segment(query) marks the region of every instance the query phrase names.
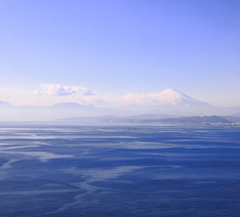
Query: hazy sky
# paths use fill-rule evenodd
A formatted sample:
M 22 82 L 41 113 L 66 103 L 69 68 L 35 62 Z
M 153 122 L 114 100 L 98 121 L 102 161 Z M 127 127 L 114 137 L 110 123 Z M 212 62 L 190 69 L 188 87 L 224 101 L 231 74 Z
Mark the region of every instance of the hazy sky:
M 104 105 L 104 100 L 112 102 L 116 99 L 123 99 L 128 94 L 145 94 L 158 93 L 167 88 L 173 88 L 201 101 L 205 101 L 217 106 L 240 106 L 240 0 L 235 0 L 0 0 L 0 101 L 6 101 L 18 105 L 50 105 L 58 102 L 71 101 L 86 104 L 90 102 Z

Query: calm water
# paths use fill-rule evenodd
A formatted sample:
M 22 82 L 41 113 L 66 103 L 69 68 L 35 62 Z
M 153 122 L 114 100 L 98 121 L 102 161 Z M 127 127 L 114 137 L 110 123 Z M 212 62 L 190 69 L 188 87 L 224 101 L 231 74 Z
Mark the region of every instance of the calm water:
M 0 217 L 36 217 L 40 216 L 49 217 L 67 217 L 80 216 L 93 217 L 123 216 L 132 217 L 153 216 L 168 217 L 173 216 L 182 217 L 239 216 L 240 210 L 240 129 L 232 129 L 220 127 L 167 125 L 152 126 L 148 125 L 100 125 L 54 124 L 0 123 Z

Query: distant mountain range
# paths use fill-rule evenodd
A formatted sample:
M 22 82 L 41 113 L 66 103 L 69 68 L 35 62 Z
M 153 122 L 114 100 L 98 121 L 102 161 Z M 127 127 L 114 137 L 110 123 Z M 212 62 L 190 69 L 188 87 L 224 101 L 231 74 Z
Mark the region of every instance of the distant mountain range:
M 7 102 L 0 101 L 0 121 L 45 121 L 57 119 L 61 119 L 75 117 L 87 117 L 118 116 L 122 117 L 146 114 L 152 115 L 152 119 L 160 118 L 164 118 L 196 116 L 210 116 L 214 115 L 221 116 L 233 116 L 237 117 L 240 116 L 240 107 L 216 107 L 206 102 L 196 100 L 185 94 L 173 89 L 166 89 L 155 96 L 153 104 L 147 105 L 132 104 L 124 106 L 112 108 L 95 107 L 94 105 L 83 105 L 72 102 L 60 103 L 50 106 L 16 106 L 12 105 Z M 138 119 L 146 118 L 146 115 L 143 115 L 142 118 L 138 117 Z
M 12 105 L 7 102 L 1 101 L 0 102 L 0 107 L 8 107 Z
M 111 116 L 89 117 L 74 117 L 70 118 L 58 119 L 58 121 L 65 122 L 76 122 L 85 123 L 89 122 L 94 123 L 92 122 L 105 123 L 172 123 L 170 124 L 185 123 L 197 124 L 206 123 L 204 124 L 213 123 L 220 123 L 224 124 L 235 123 L 240 123 L 240 117 L 226 116 L 227 117 L 212 115 L 214 116 L 200 116 L 178 117 L 166 117 L 169 115 L 161 115 L 148 114 L 144 115 L 140 115 L 124 117 L 115 116 Z

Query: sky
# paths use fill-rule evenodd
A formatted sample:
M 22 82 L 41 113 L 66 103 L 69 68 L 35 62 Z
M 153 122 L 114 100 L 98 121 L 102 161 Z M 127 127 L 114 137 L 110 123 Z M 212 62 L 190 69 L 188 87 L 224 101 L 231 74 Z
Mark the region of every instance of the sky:
M 97 106 L 104 106 L 120 104 L 130 96 L 152 96 L 168 88 L 176 89 L 198 100 L 207 102 L 216 106 L 240 106 L 240 0 L 100 0 L 0 0 L 0 101 L 6 101 L 14 105 L 50 105 L 61 102 L 76 102 L 82 104 L 87 104 L 91 103 Z

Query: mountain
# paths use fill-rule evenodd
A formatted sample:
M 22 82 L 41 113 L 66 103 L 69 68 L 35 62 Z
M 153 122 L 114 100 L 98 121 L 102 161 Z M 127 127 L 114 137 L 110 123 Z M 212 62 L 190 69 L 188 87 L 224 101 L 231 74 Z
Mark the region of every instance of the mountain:
M 119 116 L 125 115 L 126 111 L 113 108 L 100 108 L 96 107 L 91 104 L 87 105 L 82 105 L 77 103 L 68 102 L 64 103 L 60 103 L 50 106 L 14 106 L 9 104 L 9 106 L 4 106 L 5 104 L 0 105 L 0 121 L 50 121 L 55 119 L 81 116 L 85 117 L 90 116 L 96 117 L 94 116 L 111 115 L 121 115 Z M 135 113 L 130 111 L 129 114 Z
M 234 116 L 236 116 L 240 117 L 240 111 L 239 113 L 235 113 Z
M 179 104 L 184 105 L 186 106 L 199 104 L 204 105 L 211 105 L 205 102 L 202 102 L 192 98 L 189 96 L 175 89 L 166 89 L 158 94 L 158 98 L 157 98 L 162 104 L 166 104 L 179 105 Z
M 168 118 L 172 118 L 177 116 L 168 115 L 148 114 L 141 114 L 143 115 L 125 116 L 125 117 L 109 115 L 94 117 L 73 117 L 69 118 L 57 119 L 57 121 L 72 122 L 102 122 L 106 123 L 111 122 L 117 123 L 118 122 L 131 122 L 129 123 L 136 122 L 154 122 Z
M 152 114 L 148 115 L 129 116 L 125 117 L 111 116 L 89 117 L 76 117 L 70 118 L 58 119 L 58 121 L 69 122 L 88 122 L 109 123 L 159 123 L 178 124 L 204 124 L 217 123 L 226 124 L 239 122 L 235 120 L 231 121 L 231 117 L 225 118 L 225 117 L 213 115 L 214 116 L 197 116 L 166 118 L 155 114 Z
M 240 116 L 240 107 L 217 107 L 205 102 L 197 100 L 175 89 L 167 89 L 156 95 L 157 103 L 153 105 L 145 105 L 133 104 L 122 107 L 122 109 L 136 111 L 144 113 L 165 114 L 180 116 L 202 116 L 207 115 L 232 116 L 233 114 L 236 116 Z
M 4 101 L 0 101 L 0 107 L 8 107 L 13 106 L 9 103 Z
M 240 123 L 240 117 L 238 116 L 224 116 L 224 118 L 234 123 Z
M 109 120 L 113 118 L 108 116 L 118 116 L 118 117 L 114 119 L 119 119 L 119 116 L 125 117 L 132 120 L 147 119 L 158 120 L 164 118 L 195 116 L 210 116 L 214 115 L 223 116 L 239 116 L 240 112 L 240 107 L 216 107 L 208 103 L 197 100 L 175 89 L 167 89 L 159 93 L 153 94 L 153 98 L 150 97 L 149 102 L 153 102 L 146 105 L 134 104 L 118 107 L 111 108 L 97 107 L 91 104 L 87 105 L 82 105 L 77 103 L 71 102 L 60 103 L 50 106 L 16 106 L 12 105 L 7 102 L 0 101 L 0 121 L 22 121 L 26 120 L 31 121 L 46 121 L 50 120 L 74 117 L 88 117 L 90 116 L 95 117 L 104 116 L 104 119 Z M 148 100 L 144 101 L 146 96 L 147 95 L 143 95 L 142 102 L 148 102 Z
M 223 117 L 214 115 L 212 116 L 202 116 L 204 117 L 198 116 L 194 116 L 178 118 L 172 118 L 164 119 L 163 122 L 166 123 L 231 123 L 233 122 Z
M 97 108 L 92 105 L 93 104 L 86 105 L 82 105 L 77 103 L 71 102 L 67 102 L 65 103 L 58 103 L 51 106 L 50 106 L 51 108 L 64 109 L 92 109 Z
M 203 102 L 195 99 L 175 89 L 167 89 L 157 94 L 156 94 L 155 98 L 154 98 L 157 103 L 150 105 L 145 105 L 133 104 L 121 107 L 122 109 L 138 111 L 143 113 L 164 114 L 175 115 L 180 116 L 213 115 L 215 114 L 216 107 L 206 102 Z

